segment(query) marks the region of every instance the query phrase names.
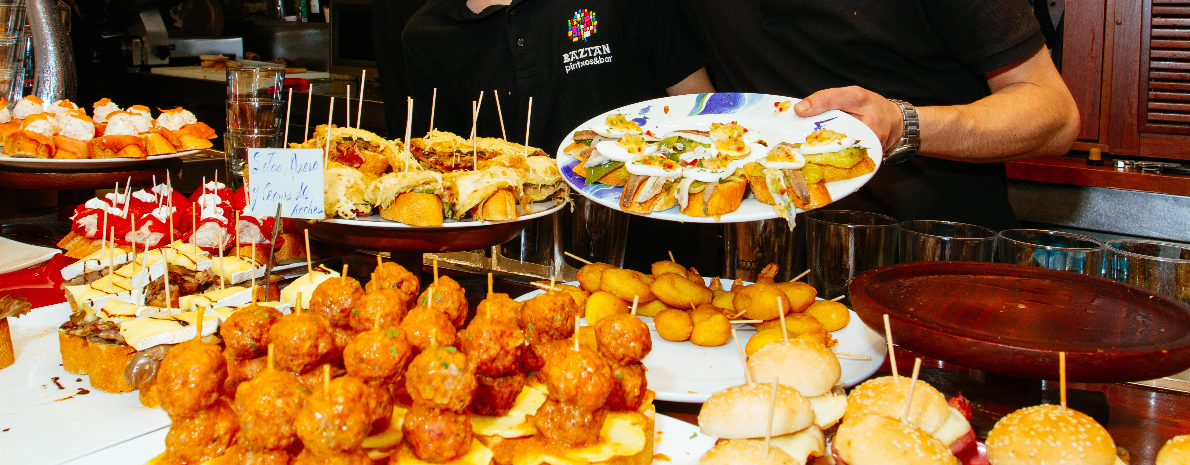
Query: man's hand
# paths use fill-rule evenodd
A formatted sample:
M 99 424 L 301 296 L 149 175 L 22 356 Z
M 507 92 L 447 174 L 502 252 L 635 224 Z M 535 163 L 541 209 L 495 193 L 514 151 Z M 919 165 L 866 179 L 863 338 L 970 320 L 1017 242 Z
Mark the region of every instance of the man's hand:
M 795 113 L 802 117 L 814 116 L 830 110 L 840 110 L 857 118 L 871 129 L 876 134 L 884 148 L 888 148 L 900 138 L 903 127 L 903 116 L 898 105 L 876 93 L 857 86 L 824 89 L 810 95 L 794 106 Z

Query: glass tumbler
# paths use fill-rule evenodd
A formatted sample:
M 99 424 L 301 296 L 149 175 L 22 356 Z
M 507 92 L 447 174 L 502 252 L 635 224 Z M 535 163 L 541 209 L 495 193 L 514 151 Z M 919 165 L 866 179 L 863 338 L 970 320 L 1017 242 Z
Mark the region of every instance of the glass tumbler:
M 995 231 L 984 227 L 963 223 L 929 220 L 915 220 L 901 222 L 900 247 L 900 263 L 928 261 L 965 261 L 988 262 L 992 261 L 996 235 Z
M 1000 232 L 997 237 L 996 252 L 998 262 L 1074 272 L 1098 277 L 1102 276 L 1102 268 L 1104 251 L 1103 242 L 1087 236 L 1057 231 L 1030 229 L 1011 229 Z
M 234 190 L 244 185 L 244 174 L 246 170 L 248 161 L 248 150 L 255 148 L 281 148 L 282 138 L 281 133 L 267 134 L 242 134 L 229 131 L 224 133 L 225 157 L 227 168 L 229 187 Z
M 283 90 L 285 73 L 284 68 L 276 67 L 235 67 L 226 69 L 227 89 L 227 101 L 269 101 L 284 102 Z
M 896 219 L 888 216 L 865 212 L 838 210 L 814 210 L 804 214 L 807 233 L 807 260 L 810 271 L 808 281 L 818 292 L 819 296 L 828 299 L 836 296 L 848 294 L 848 286 L 853 277 L 867 270 L 894 264 L 897 245 L 898 223 Z
M 1135 240 L 1118 240 L 1107 242 L 1104 247 L 1105 254 L 1104 277 L 1116 281 L 1138 286 L 1190 304 L 1190 246 L 1166 242 Z

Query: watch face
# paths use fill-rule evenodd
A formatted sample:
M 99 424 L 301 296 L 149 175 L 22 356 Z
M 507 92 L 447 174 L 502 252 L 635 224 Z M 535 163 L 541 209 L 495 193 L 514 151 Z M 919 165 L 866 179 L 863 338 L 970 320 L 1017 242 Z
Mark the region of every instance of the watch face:
M 884 158 L 884 164 L 898 164 L 907 161 L 915 155 L 917 151 L 915 147 L 905 146 L 901 146 L 896 148 Z

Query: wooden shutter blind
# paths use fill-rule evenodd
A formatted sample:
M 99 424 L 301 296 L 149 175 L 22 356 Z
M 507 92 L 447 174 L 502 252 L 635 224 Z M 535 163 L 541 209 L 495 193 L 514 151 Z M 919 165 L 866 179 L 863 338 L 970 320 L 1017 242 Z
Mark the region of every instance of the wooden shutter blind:
M 1142 132 L 1190 134 L 1190 0 L 1152 0 L 1149 33 L 1149 53 L 1147 59 L 1148 79 L 1141 82 L 1147 86 L 1141 117 Z

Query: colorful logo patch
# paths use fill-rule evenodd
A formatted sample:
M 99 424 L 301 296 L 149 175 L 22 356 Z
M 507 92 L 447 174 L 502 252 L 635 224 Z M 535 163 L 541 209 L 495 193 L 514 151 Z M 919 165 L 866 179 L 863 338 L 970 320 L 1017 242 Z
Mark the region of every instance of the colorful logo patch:
M 590 36 L 596 33 L 598 24 L 594 12 L 584 8 L 579 10 L 574 13 L 573 18 L 568 21 L 568 35 L 574 43 L 580 40 L 586 42 Z

